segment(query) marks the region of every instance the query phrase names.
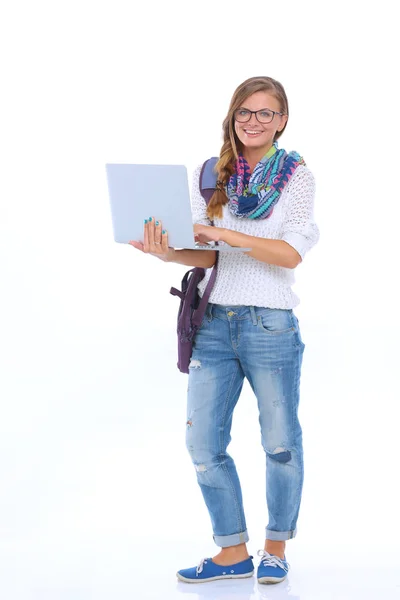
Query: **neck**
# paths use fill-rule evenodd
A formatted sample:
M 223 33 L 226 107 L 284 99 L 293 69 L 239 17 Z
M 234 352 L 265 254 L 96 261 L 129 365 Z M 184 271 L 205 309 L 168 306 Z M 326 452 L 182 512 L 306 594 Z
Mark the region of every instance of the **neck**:
M 273 143 L 271 143 L 268 147 L 258 148 L 254 148 L 244 147 L 242 151 L 243 156 L 249 165 L 252 172 L 255 167 L 265 155 L 272 147 Z

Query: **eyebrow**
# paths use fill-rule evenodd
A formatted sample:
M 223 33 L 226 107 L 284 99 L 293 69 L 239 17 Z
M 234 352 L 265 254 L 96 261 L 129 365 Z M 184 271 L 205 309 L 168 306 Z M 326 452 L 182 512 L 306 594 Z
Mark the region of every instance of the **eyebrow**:
M 254 112 L 257 112 L 265 110 L 270 110 L 274 112 L 280 112 L 278 111 L 274 111 L 274 110 L 267 107 L 263 107 L 265 108 L 258 109 L 258 110 Z M 247 110 L 251 111 L 252 110 L 244 106 L 241 106 L 238 108 Z

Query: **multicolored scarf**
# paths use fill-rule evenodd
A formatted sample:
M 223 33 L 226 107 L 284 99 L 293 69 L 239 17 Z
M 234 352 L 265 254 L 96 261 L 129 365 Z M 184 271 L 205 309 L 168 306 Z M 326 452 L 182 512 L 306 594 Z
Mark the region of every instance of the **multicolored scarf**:
M 227 193 L 229 200 L 228 206 L 233 214 L 240 218 L 261 219 L 269 218 L 272 214 L 274 207 L 279 200 L 284 188 L 292 176 L 298 165 L 305 165 L 304 159 L 294 150 L 288 154 L 284 149 L 278 150 L 278 142 L 274 142 L 271 148 L 256 166 L 252 174 L 250 168 L 244 157 L 240 154 L 236 163 L 234 174 L 230 178 L 227 185 Z

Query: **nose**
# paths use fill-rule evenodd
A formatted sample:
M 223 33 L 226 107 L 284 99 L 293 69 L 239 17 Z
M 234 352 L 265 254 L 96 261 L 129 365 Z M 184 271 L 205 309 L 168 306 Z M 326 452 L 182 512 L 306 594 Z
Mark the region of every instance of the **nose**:
M 255 114 L 253 113 L 252 112 L 250 120 L 246 123 L 247 127 L 253 127 L 257 128 L 261 127 L 261 126 L 257 119 Z

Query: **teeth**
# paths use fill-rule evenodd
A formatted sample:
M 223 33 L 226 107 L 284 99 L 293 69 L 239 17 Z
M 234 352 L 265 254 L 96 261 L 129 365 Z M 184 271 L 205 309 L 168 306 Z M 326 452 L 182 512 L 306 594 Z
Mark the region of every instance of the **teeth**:
M 262 132 L 256 131 L 245 130 L 246 133 L 255 134 L 261 133 Z

